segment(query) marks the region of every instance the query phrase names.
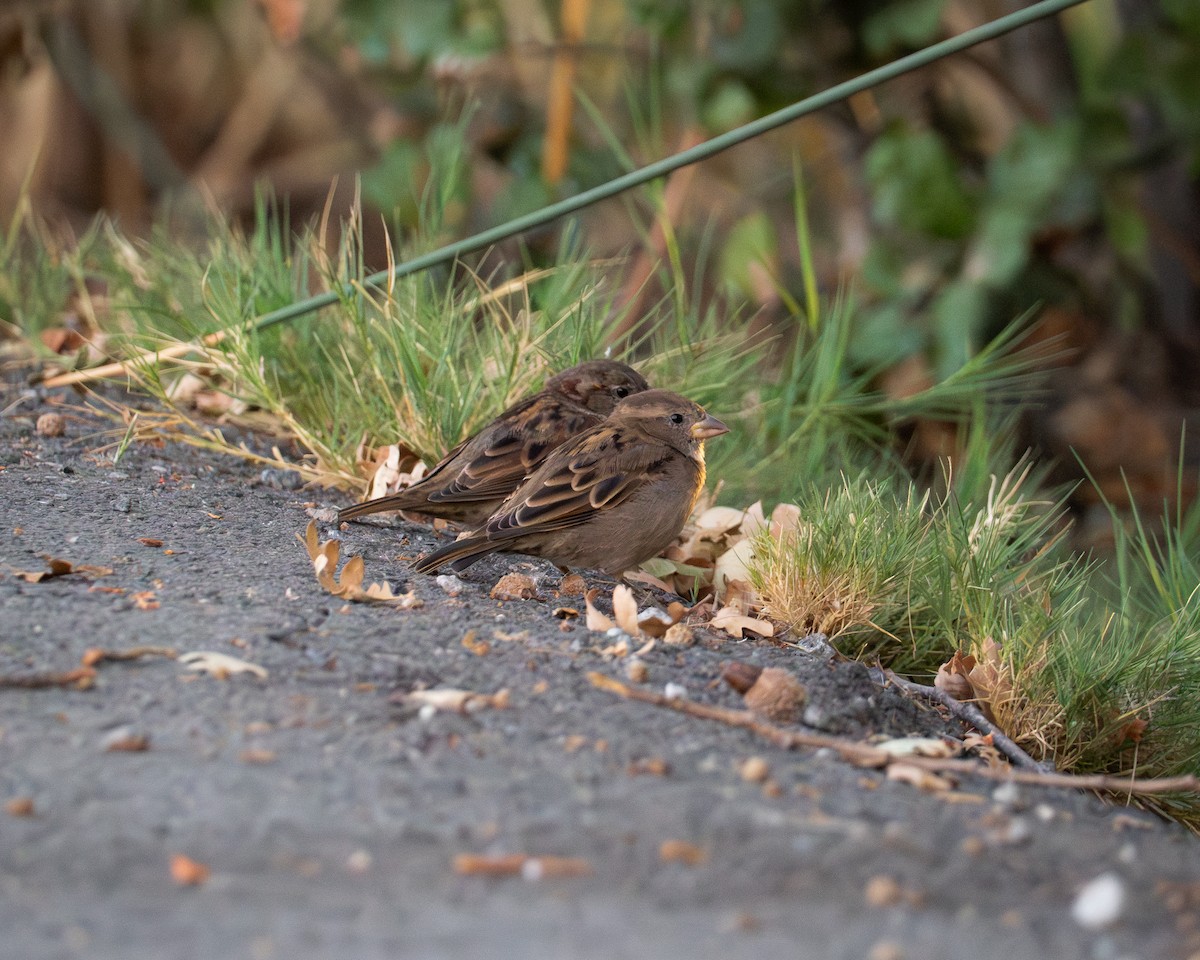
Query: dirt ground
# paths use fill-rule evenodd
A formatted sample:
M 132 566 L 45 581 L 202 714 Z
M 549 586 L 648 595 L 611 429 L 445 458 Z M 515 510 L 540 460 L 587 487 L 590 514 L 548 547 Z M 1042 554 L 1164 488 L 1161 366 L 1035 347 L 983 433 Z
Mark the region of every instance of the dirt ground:
M 130 446 L 117 465 L 93 452 L 98 423 L 68 418 L 66 437 L 46 440 L 33 427 L 46 406 L 8 391 L 0 424 L 0 674 L 10 677 L 76 667 L 85 649 L 158 645 L 221 652 L 265 667 L 268 677 L 199 675 L 164 657 L 100 664 L 93 688 L 0 689 L 0 920 L 6 956 L 25 958 L 525 957 L 530 958 L 1045 958 L 1100 960 L 1200 957 L 1200 843 L 1182 828 L 1090 795 L 964 779 L 948 793 L 928 793 L 817 751 L 781 751 L 741 730 L 614 697 L 586 681 L 591 670 L 625 679 L 625 665 L 599 652 L 611 639 L 553 615 L 559 574 L 547 564 L 505 557 L 476 565 L 456 599 L 404 563 L 435 542 L 428 527 L 355 525 L 342 532 L 345 552 L 363 554 L 369 575 L 425 601 L 413 611 L 345 603 L 320 589 L 298 536 L 307 524 L 306 505 L 328 500 L 235 460 L 179 447 Z M 738 707 L 740 698 L 716 679 L 726 659 L 788 667 L 809 689 L 805 721 L 829 733 L 865 738 L 951 730 L 935 710 L 876 683 L 864 666 L 704 634 L 696 647 L 647 652 L 648 690 L 679 683 L 694 699 Z M 427 715 L 395 702 L 395 694 L 426 686 L 509 693 L 508 708 Z M 553 877 L 555 860 L 533 861 L 522 875 L 488 877 L 455 872 L 459 854 L 579 858 L 587 874 Z M 542 600 L 495 602 L 487 593 L 505 569 L 532 573 Z M 45 556 L 108 569 L 31 581 L 16 574 L 46 569 Z M 1119 900 L 1091 924 L 1077 912 L 1104 899 L 1079 893 L 1104 876 Z M 212 871 L 202 884 L 182 885 L 172 878 L 172 858 L 181 853 Z M 740 763 L 757 755 L 769 766 L 768 786 L 742 778 Z

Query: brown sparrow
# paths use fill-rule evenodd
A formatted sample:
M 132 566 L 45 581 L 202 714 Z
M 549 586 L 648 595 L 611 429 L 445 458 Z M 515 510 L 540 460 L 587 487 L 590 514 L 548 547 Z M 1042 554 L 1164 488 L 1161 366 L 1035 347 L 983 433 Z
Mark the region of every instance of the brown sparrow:
M 544 557 L 563 567 L 599 568 L 616 575 L 660 553 L 675 539 L 696 503 L 705 481 L 704 440 L 729 432 L 727 427 L 692 401 L 666 390 L 649 390 L 620 401 L 609 418 L 559 447 L 477 530 L 415 562 L 414 569 L 429 573 L 448 563 L 457 572 L 496 550 Z
M 603 422 L 622 398 L 647 390 L 649 386 L 642 376 L 625 364 L 607 360 L 587 361 L 549 378 L 542 391 L 517 402 L 473 436 L 455 446 L 422 480 L 396 493 L 341 509 L 338 522 L 382 511 L 406 510 L 473 525 L 483 523 L 530 473 L 536 469 L 555 448 L 582 431 Z

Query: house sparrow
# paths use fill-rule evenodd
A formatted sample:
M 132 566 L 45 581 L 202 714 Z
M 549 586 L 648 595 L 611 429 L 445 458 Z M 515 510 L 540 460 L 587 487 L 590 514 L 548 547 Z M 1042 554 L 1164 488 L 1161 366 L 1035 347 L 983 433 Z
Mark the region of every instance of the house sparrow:
M 353 505 L 339 511 L 339 522 L 378 512 L 392 510 L 408 510 L 471 525 L 483 523 L 517 487 L 555 448 L 585 429 L 602 423 L 621 399 L 650 388 L 644 378 L 627 365 L 613 360 L 587 361 L 549 378 L 543 390 L 518 402 L 470 438 L 455 446 L 423 479 L 398 493 Z
M 694 402 L 667 390 L 648 390 L 621 401 L 606 421 L 585 431 L 553 452 L 479 529 L 415 562 L 414 569 L 430 573 L 446 563 L 459 572 L 485 555 L 498 550 L 541 556 L 561 566 L 599 568 L 616 575 L 661 552 L 675 539 L 692 510 L 705 482 L 704 440 L 729 432 L 727 427 Z

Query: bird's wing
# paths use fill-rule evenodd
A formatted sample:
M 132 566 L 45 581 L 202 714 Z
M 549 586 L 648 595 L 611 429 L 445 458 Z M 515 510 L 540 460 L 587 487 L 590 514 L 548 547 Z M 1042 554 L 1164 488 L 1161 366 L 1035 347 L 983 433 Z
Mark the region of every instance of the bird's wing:
M 659 478 L 665 463 L 676 453 L 658 444 L 645 441 L 617 428 L 605 427 L 559 449 L 504 503 L 487 523 L 484 532 L 489 540 L 496 542 L 575 526 L 623 502 L 647 484 Z

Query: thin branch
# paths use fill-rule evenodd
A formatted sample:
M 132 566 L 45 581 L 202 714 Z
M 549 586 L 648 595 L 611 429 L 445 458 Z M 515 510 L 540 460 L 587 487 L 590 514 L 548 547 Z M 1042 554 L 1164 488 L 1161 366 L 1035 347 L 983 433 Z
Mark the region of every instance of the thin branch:
M 85 690 L 93 687 L 96 671 L 90 667 L 81 667 L 65 672 L 48 672 L 13 675 L 0 675 L 0 689 L 42 689 L 54 687 L 74 687 L 80 690 Z
M 992 740 L 992 745 L 1017 767 L 1042 773 L 1053 773 L 1053 766 L 1036 760 L 991 722 L 975 704 L 957 700 L 945 691 L 934 686 L 924 685 L 901 677 L 889 670 L 885 672 L 888 681 L 906 692 L 932 699 L 948 709 L 954 716 L 970 724 Z
M 1190 775 L 1171 778 L 1138 778 L 1103 775 L 1076 775 L 984 766 L 973 760 L 906 756 L 898 757 L 878 748 L 860 742 L 833 736 L 785 729 L 760 719 L 750 711 L 729 709 L 680 698 L 670 698 L 655 692 L 632 687 L 603 674 L 591 672 L 587 679 L 596 687 L 626 699 L 647 703 L 688 715 L 716 721 L 747 730 L 785 750 L 803 747 L 828 748 L 860 766 L 883 768 L 896 763 L 938 773 L 952 773 L 976 776 L 990 780 L 1048 787 L 1112 792 L 1139 796 L 1172 793 L 1200 793 L 1200 778 Z

